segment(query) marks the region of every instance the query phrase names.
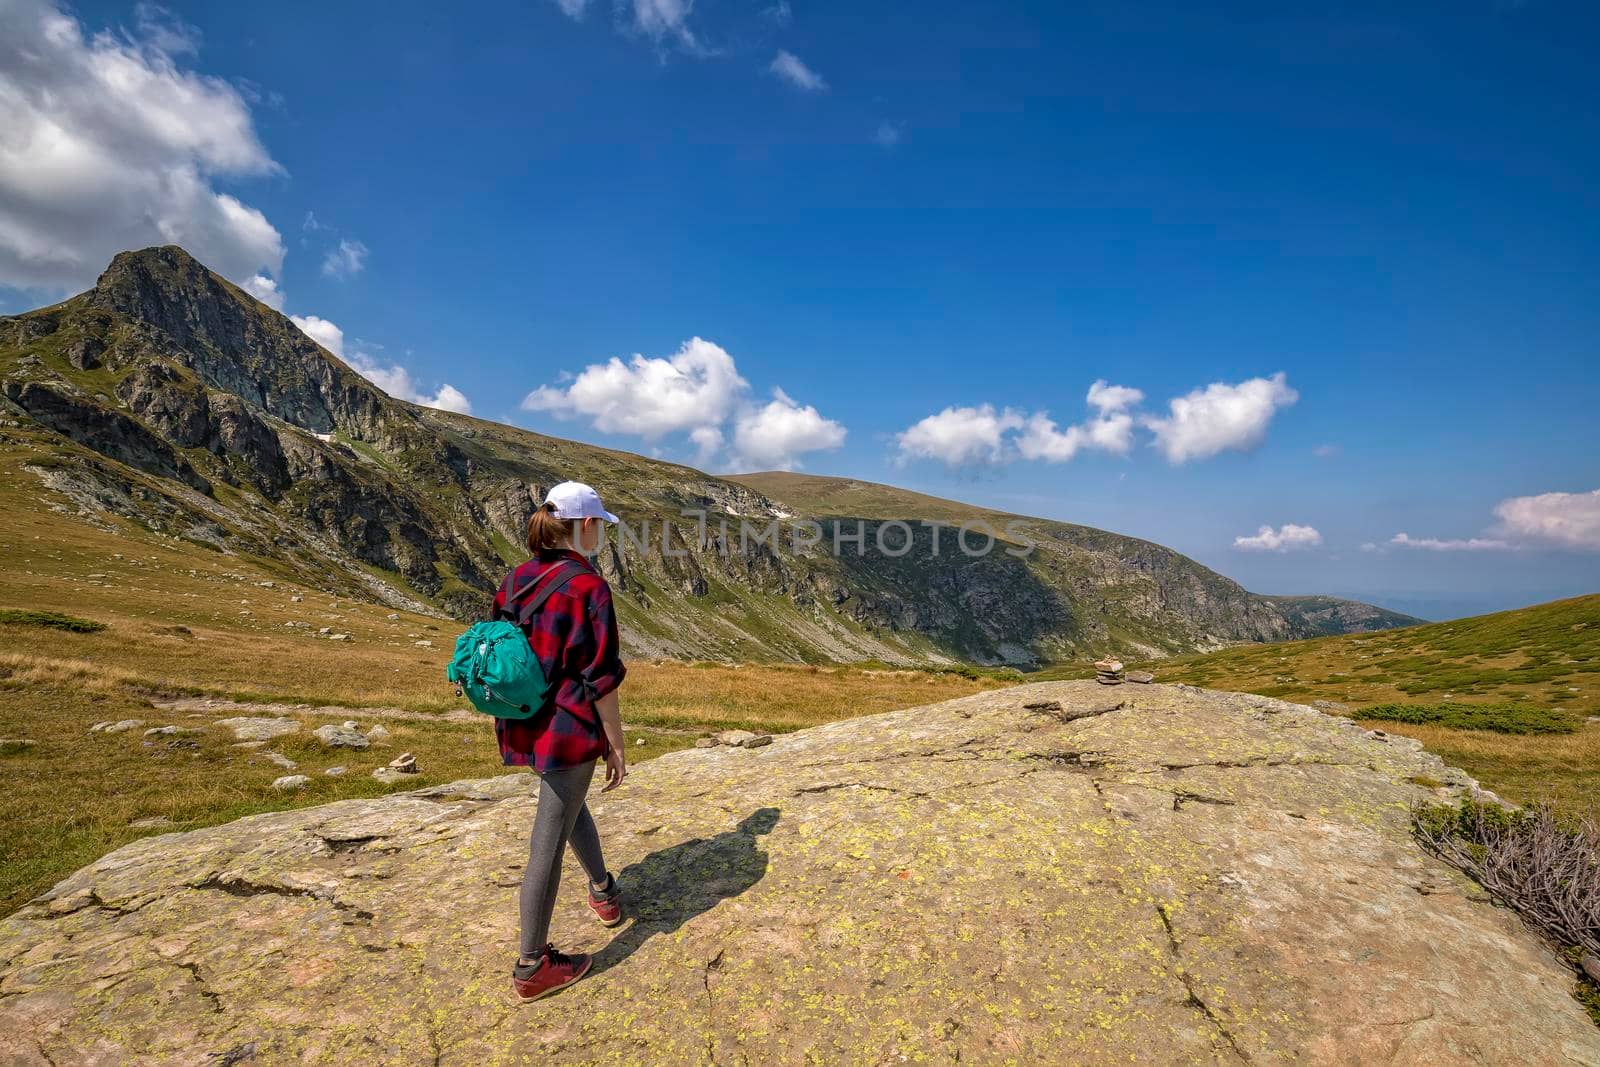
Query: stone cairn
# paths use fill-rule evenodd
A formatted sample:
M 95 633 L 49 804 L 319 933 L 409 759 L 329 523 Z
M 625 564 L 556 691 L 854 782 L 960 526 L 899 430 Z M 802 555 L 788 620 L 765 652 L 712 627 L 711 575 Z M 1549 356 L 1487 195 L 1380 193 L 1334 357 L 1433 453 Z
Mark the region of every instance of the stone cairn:
M 1103 685 L 1118 685 L 1124 682 L 1124 664 L 1114 658 L 1108 657 L 1095 663 L 1096 680 Z

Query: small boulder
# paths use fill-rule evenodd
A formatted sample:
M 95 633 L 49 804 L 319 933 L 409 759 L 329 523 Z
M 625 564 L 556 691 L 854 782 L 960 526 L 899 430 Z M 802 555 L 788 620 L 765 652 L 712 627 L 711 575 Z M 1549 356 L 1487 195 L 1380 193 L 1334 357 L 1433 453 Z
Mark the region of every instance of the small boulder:
M 635 744 L 638 745 L 642 745 L 646 744 L 646 737 L 641 736 L 636 739 Z
M 721 731 L 715 735 L 715 740 L 718 744 L 735 747 L 754 748 L 769 744 L 772 739 L 770 734 L 757 734 L 751 731 L 739 729 Z
M 301 595 L 296 594 L 291 596 L 291 602 L 302 602 L 305 598 Z
M 326 747 L 337 748 L 366 749 L 369 744 L 368 739 L 357 730 L 346 725 L 328 724 L 315 729 L 314 734 Z
M 133 719 L 125 719 L 110 724 L 105 727 L 103 732 L 109 734 L 119 733 L 140 727 L 144 725 L 143 720 Z
M 237 741 L 263 741 L 298 732 L 301 724 L 295 719 L 281 717 L 235 717 L 216 721 L 215 725 L 232 730 Z
M 112 724 L 110 721 L 101 721 L 95 723 L 90 727 L 89 732 L 93 733 L 102 731 Z
M 347 773 L 347 768 L 343 766 L 334 766 L 326 768 L 323 772 L 325 776 L 332 777 L 341 777 Z
M 421 648 L 433 648 L 433 641 L 426 639 L 414 641 L 414 646 Z
M 388 764 L 389 768 L 403 774 L 418 774 L 417 758 L 410 752 L 406 752 L 397 757 Z
M 371 773 L 371 777 L 384 784 L 393 784 L 407 780 L 408 775 L 391 767 L 381 767 L 376 769 Z
M 1155 676 L 1149 672 L 1140 670 L 1126 671 L 1125 678 L 1127 682 L 1139 684 L 1152 684 L 1155 680 Z
M 351 640 L 351 636 L 346 633 L 335 633 L 330 635 L 330 640 L 335 641 L 346 641 Z
M 367 740 L 372 743 L 380 743 L 385 741 L 391 736 L 390 731 L 380 724 L 376 724 L 367 730 L 366 735 Z
M 170 736 L 180 733 L 180 728 L 175 725 L 168 725 L 144 730 L 144 737 Z
M 1590 953 L 1586 953 L 1581 958 L 1580 965 L 1585 974 L 1596 984 L 1600 986 L 1600 956 Z
M 719 743 L 715 737 L 700 737 L 695 740 L 695 748 L 705 748 L 716 747 Z
M 268 751 L 263 754 L 266 759 L 283 768 L 289 770 L 297 769 L 298 765 L 296 761 L 293 760 L 281 753 L 274 751 Z
M 276 790 L 285 792 L 296 791 L 304 788 L 310 783 L 309 776 L 297 774 L 280 777 L 274 780 L 271 787 Z
M 352 730 L 359 730 L 359 723 L 355 720 L 347 720 L 342 723 L 344 728 Z

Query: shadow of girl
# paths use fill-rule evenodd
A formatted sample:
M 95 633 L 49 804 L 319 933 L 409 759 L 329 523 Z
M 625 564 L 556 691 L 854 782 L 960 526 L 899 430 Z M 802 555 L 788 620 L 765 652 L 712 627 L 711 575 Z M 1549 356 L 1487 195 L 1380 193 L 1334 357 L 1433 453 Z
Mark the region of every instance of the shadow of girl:
M 617 873 L 632 922 L 604 948 L 595 953 L 592 973 L 597 974 L 625 960 L 653 935 L 671 933 L 696 916 L 713 908 L 719 901 L 742 894 L 765 875 L 768 863 L 767 853 L 756 848 L 758 838 L 774 829 L 780 814 L 778 807 L 762 807 L 741 821 L 736 828 L 708 839 L 694 838 L 657 851 Z

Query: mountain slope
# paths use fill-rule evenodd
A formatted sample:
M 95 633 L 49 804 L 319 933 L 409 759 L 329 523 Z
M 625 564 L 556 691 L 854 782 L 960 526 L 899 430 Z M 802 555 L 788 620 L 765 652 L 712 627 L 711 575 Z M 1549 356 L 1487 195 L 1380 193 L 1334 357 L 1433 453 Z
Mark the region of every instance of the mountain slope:
M 103 523 L 118 515 L 157 535 L 270 561 L 295 579 L 405 607 L 468 617 L 480 611 L 506 566 L 520 559 L 521 529 L 546 487 L 566 477 L 592 481 L 640 539 L 612 541 L 600 562 L 616 589 L 630 652 L 773 660 L 1049 662 L 1116 649 L 1153 655 L 1315 634 L 1339 621 L 1313 621 L 1292 605 L 1257 595 L 1162 546 L 1087 528 L 1011 515 L 1012 539 L 977 560 L 953 550 L 951 533 L 911 523 L 912 549 L 900 557 L 876 549 L 878 531 L 895 520 L 960 520 L 971 508 L 877 486 L 894 499 L 850 507 L 851 482 L 832 486 L 828 507 L 796 488 L 817 483 L 792 476 L 727 480 L 686 468 L 390 399 L 274 312 L 172 246 L 118 255 L 92 290 L 48 308 L 0 320 L 0 401 L 9 416 L 0 430 L 0 488 L 44 487 L 64 518 Z M 809 544 L 803 515 L 820 517 L 821 544 Z M 1038 543 L 1026 558 L 1002 550 L 1022 537 Z M 1409 621 L 1379 612 L 1374 625 Z M 740 535 L 740 519 L 752 521 L 754 537 Z

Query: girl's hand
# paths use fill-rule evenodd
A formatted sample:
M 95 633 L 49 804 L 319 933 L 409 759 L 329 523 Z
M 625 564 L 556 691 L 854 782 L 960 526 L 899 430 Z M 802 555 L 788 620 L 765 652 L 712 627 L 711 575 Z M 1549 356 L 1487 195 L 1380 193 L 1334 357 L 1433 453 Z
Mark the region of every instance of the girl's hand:
M 627 773 L 624 752 L 618 747 L 612 747 L 605 756 L 605 783 L 601 790 L 602 794 L 613 789 L 622 783 Z

